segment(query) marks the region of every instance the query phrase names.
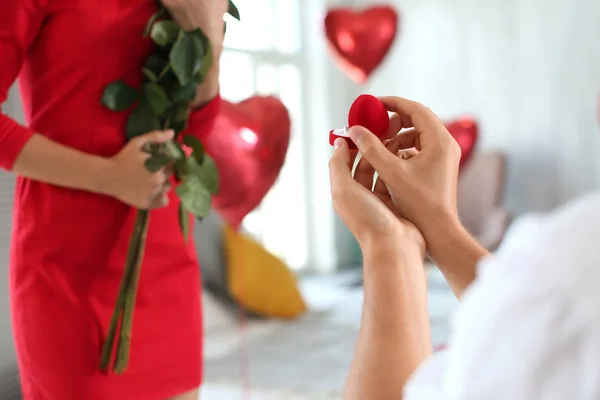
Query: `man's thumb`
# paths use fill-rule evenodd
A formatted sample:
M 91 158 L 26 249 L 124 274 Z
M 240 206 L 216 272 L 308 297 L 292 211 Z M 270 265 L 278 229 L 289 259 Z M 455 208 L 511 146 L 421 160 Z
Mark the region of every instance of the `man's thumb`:
M 388 150 L 378 137 L 364 127 L 359 126 L 355 126 L 350 129 L 349 134 L 351 138 L 364 158 L 370 163 L 384 180 L 389 181 L 392 179 L 394 171 L 398 168 L 398 158 Z

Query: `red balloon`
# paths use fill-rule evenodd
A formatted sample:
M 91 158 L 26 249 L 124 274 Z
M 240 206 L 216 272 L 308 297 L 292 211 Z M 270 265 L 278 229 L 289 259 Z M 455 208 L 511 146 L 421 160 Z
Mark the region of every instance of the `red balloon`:
M 469 160 L 473 154 L 478 138 L 478 126 L 476 121 L 469 117 L 464 117 L 446 125 L 446 127 L 455 140 L 458 142 L 462 152 L 460 163 L 460 167 L 463 167 Z
M 331 9 L 327 14 L 325 20 L 325 31 L 328 44 L 334 58 L 348 77 L 357 83 L 364 83 L 376 68 L 380 65 L 392 46 L 398 30 L 399 16 L 395 9 L 390 6 L 374 6 L 361 11 L 356 11 L 346 8 Z
M 219 171 L 220 181 L 219 191 L 213 200 L 213 207 L 227 223 L 235 229 L 239 228 L 245 216 L 258 206 L 275 182 L 283 165 L 290 140 L 291 121 L 287 110 L 280 100 L 274 97 L 260 97 L 256 96 L 237 104 L 230 103 L 223 101 L 221 111 L 210 134 L 203 141 L 207 152 L 214 160 Z

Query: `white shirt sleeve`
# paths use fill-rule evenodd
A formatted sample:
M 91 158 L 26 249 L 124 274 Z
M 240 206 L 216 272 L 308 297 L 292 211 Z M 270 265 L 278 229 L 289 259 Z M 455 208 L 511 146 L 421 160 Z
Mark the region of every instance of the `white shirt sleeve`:
M 404 400 L 559 400 L 570 399 L 585 400 L 600 399 L 600 194 L 582 199 L 550 215 L 526 217 L 514 225 L 497 254 L 480 263 L 476 280 L 466 292 L 461 306 L 452 321 L 453 332 L 447 350 L 434 356 L 420 367 L 406 386 Z

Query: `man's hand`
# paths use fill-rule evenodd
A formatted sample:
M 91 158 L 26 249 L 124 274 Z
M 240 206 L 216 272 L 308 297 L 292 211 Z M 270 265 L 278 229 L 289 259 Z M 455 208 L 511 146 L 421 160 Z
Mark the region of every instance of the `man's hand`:
M 335 211 L 342 219 L 359 243 L 363 252 L 374 247 L 381 251 L 388 249 L 395 251 L 401 256 L 408 247 L 422 258 L 425 250 L 425 243 L 421 234 L 412 223 L 399 217 L 396 212 L 388 191 L 383 183 L 379 182 L 373 190 L 374 170 L 366 159 L 362 159 L 357 167 L 354 177 L 352 175 L 352 166 L 357 153 L 348 149 L 348 145 L 345 140 L 338 138 L 335 143 L 335 150 L 330 160 L 330 179 L 332 198 Z
M 458 169 L 460 158 L 460 148 L 445 126 L 430 109 L 418 103 L 398 97 L 382 97 L 382 101 L 389 111 L 396 113 L 391 117 L 390 126 L 398 134 L 385 145 L 372 133 L 361 127 L 350 128 L 350 135 L 359 150 L 379 174 L 388 189 L 397 213 L 415 224 L 424 235 L 429 253 L 446 277 L 458 297 L 475 277 L 475 268 L 478 260 L 488 254 L 469 234 L 460 223 L 457 211 L 457 191 Z

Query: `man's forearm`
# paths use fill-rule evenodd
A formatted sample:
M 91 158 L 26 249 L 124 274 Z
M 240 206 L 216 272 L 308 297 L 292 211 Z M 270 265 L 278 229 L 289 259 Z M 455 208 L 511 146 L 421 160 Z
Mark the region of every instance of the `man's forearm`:
M 389 252 L 376 247 L 364 252 L 364 306 L 360 333 L 355 356 L 345 389 L 344 400 L 362 400 L 367 399 L 388 400 L 400 400 L 405 383 L 423 360 L 431 354 L 430 326 L 427 305 L 427 288 L 425 275 L 423 269 L 423 260 L 418 250 L 412 251 L 408 250 L 400 257 L 397 250 Z
M 26 144 L 17 158 L 12 170 L 16 174 L 36 180 L 64 187 L 98 193 L 103 193 L 110 176 L 111 165 L 110 160 L 94 155 L 90 155 L 54 142 L 42 135 L 36 133 Z
M 476 266 L 479 261 L 490 254 L 486 249 L 482 247 L 462 225 L 457 218 L 449 217 L 442 221 L 436 228 L 426 234 L 427 244 L 429 252 L 431 257 L 445 277 L 456 296 L 460 299 L 464 291 L 474 280 L 476 276 Z

